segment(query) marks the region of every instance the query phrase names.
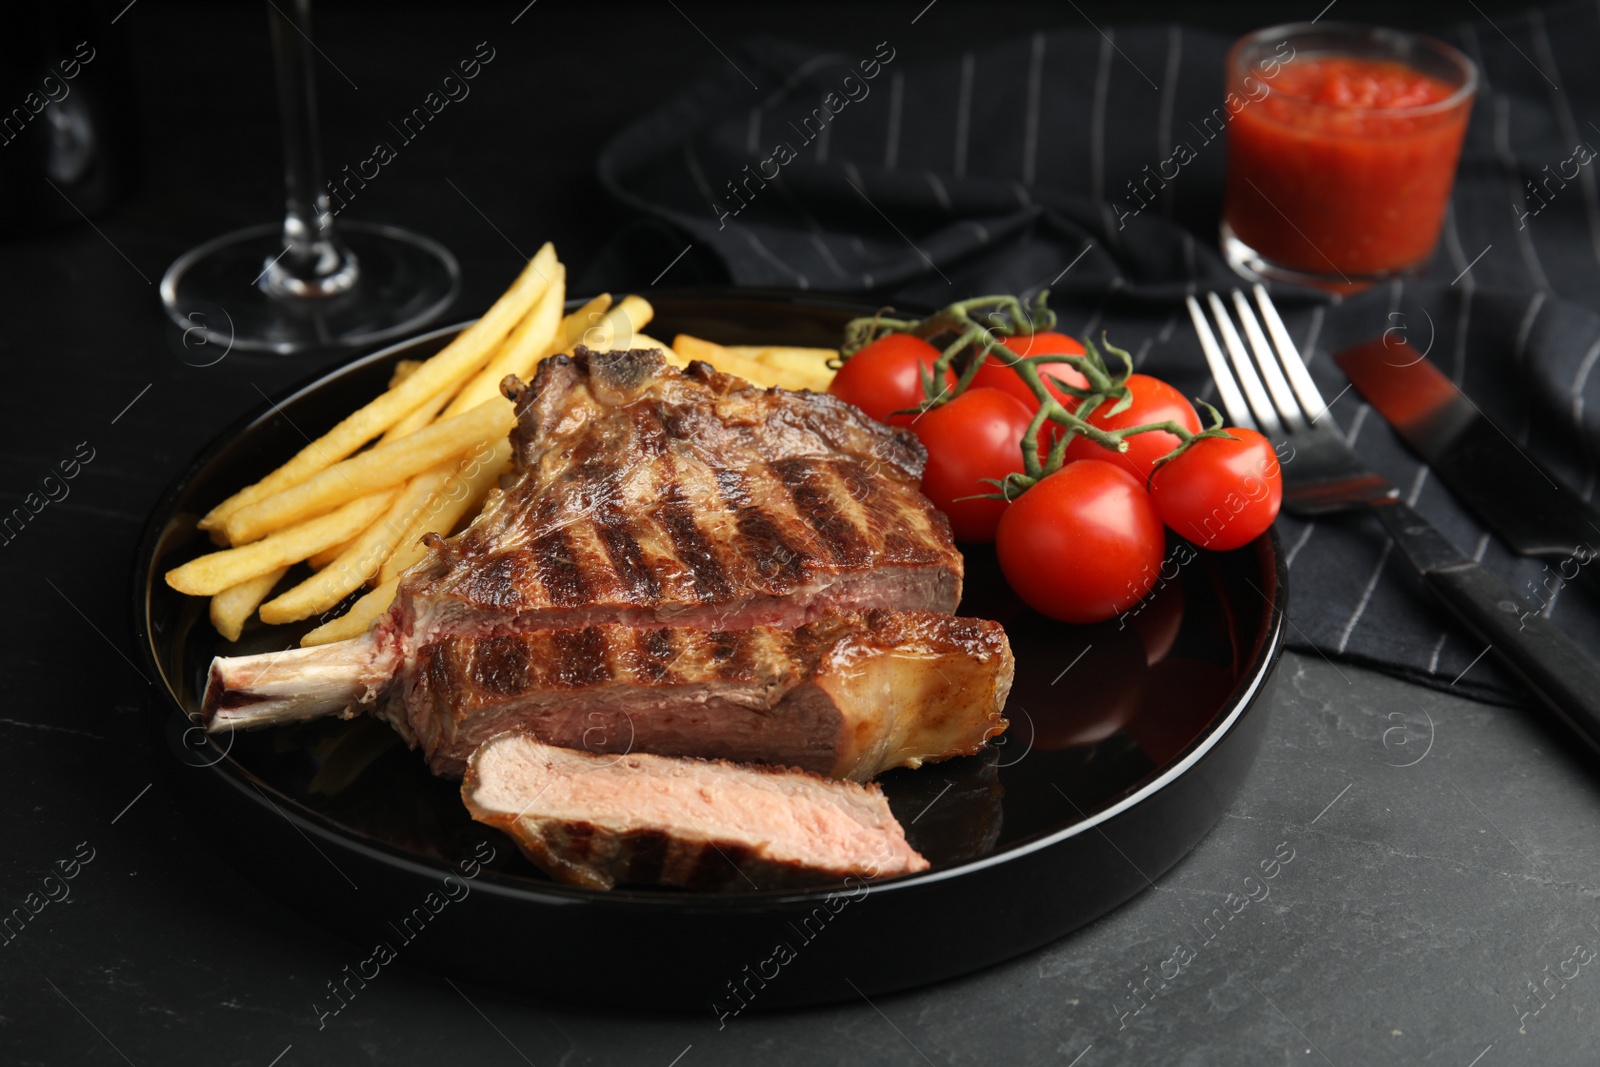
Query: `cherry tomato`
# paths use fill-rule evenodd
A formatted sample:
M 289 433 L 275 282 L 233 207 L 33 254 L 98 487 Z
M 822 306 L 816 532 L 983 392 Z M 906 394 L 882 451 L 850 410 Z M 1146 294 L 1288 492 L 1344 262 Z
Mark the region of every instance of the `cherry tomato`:
M 1134 476 L 1113 463 L 1095 460 L 1073 462 L 1033 486 L 1010 504 L 999 522 L 996 545 L 1001 567 L 1013 590 L 1036 611 L 1067 623 L 1090 623 L 1112 618 L 1139 601 L 1159 576 L 1166 536 L 1153 502 Z
M 927 341 L 907 334 L 890 334 L 864 347 L 847 360 L 835 376 L 828 390 L 831 394 L 858 407 L 871 417 L 892 425 L 909 426 L 916 415 L 891 415 L 896 411 L 915 407 L 923 401 L 922 368 L 931 368 L 942 353 Z M 956 375 L 947 369 L 945 387 L 953 389 L 956 383 Z
M 1270 442 L 1257 431 L 1241 428 L 1228 428 L 1229 438 L 1208 438 L 1195 442 L 1189 449 L 1156 471 L 1149 491 L 1162 518 L 1174 531 L 1205 549 L 1228 550 L 1247 544 L 1266 530 L 1277 517 L 1282 497 L 1282 474 L 1278 458 Z
M 996 491 L 980 479 L 997 478 L 1024 470 L 1020 442 L 1031 416 L 1020 401 L 996 389 L 970 388 L 955 399 L 920 415 L 911 428 L 929 452 L 921 490 L 950 520 L 954 536 L 961 541 L 978 542 L 993 541 L 999 519 L 1009 506 L 1004 500 L 960 499 Z
M 1012 367 L 1003 353 L 991 352 L 976 373 L 970 387 L 998 388 L 1014 396 L 1025 404 L 1031 415 L 1039 406 L 1037 398 Z M 1083 354 L 1086 350 L 1080 342 L 1061 333 L 1046 331 L 1026 336 L 1019 336 L 1004 339 L 1008 347 L 1022 357 L 1059 354 L 1074 355 Z M 1065 404 L 1076 402 L 1069 395 L 1052 386 L 1051 379 L 1081 388 L 1088 388 L 1088 381 L 1080 371 L 1065 363 L 1038 364 L 1041 376 L 1057 400 Z
M 1192 433 L 1200 432 L 1201 424 L 1193 407 L 1178 390 L 1157 378 L 1137 373 L 1129 376 L 1126 383 L 1133 400 L 1128 408 L 1114 415 L 1105 415 L 1117 401 L 1109 398 L 1087 417 L 1090 423 L 1100 429 L 1115 430 L 1143 424 L 1170 420 L 1183 426 Z M 1126 438 L 1130 449 L 1125 453 L 1115 453 L 1081 437 L 1077 437 L 1067 446 L 1067 460 L 1100 460 L 1119 463 L 1145 483 L 1155 462 L 1182 443 L 1176 435 L 1163 431 L 1149 431 Z

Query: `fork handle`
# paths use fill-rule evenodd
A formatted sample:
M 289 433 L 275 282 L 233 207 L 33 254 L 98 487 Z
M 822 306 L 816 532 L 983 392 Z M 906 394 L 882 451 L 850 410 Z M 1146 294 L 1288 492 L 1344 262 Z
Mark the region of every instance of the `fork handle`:
M 1404 503 L 1396 502 L 1373 508 L 1435 597 L 1489 646 L 1520 680 L 1593 749 L 1600 753 L 1600 664 L 1488 570 L 1459 552 L 1448 540 Z

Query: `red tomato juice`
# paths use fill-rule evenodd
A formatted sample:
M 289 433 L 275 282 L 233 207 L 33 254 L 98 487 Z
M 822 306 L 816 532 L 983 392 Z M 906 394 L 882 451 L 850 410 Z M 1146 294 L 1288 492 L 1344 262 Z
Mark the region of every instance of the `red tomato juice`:
M 1237 237 L 1266 259 L 1284 267 L 1313 274 L 1374 275 L 1406 269 L 1427 260 L 1437 240 L 1450 193 L 1471 104 L 1471 94 L 1396 61 L 1302 54 L 1286 64 L 1269 83 L 1271 93 L 1239 111 L 1230 125 L 1224 217 Z

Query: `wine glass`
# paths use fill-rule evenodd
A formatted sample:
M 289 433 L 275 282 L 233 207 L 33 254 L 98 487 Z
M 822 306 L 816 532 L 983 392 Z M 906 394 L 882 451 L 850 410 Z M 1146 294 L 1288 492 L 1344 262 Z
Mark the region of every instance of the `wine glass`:
M 282 224 L 263 224 L 220 236 L 187 252 L 170 266 L 161 282 L 161 296 L 168 313 L 188 337 L 198 330 L 206 341 L 236 349 L 289 354 L 320 348 L 356 346 L 380 341 L 409 331 L 439 315 L 456 296 L 460 272 L 454 256 L 438 242 L 395 226 L 353 222 L 335 223 L 323 177 L 317 122 L 309 0 L 283 0 L 296 17 L 267 0 L 285 153 L 286 210 Z

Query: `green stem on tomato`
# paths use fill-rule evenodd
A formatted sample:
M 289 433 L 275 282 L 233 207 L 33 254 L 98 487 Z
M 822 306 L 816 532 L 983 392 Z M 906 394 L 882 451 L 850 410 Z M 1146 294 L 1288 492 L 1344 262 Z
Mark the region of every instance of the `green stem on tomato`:
M 1040 400 L 1039 415 L 1106 448 L 1115 451 L 1125 451 L 1127 446 L 1117 437 L 1091 424 L 1075 412 L 1070 412 L 1053 397 L 1044 384 L 1035 364 L 1028 360 L 1022 360 L 1012 368 Z M 1085 403 L 1100 396 L 1097 392 L 1080 403 Z M 1024 445 L 1024 462 L 1029 455 Z
M 1154 462 L 1151 469 L 1151 477 L 1162 467 L 1178 457 L 1201 440 L 1209 438 L 1226 438 L 1232 440 L 1237 440 L 1223 428 L 1223 417 L 1215 407 L 1197 397 L 1196 404 L 1205 409 L 1211 419 L 1211 425 L 1196 434 L 1183 433 L 1178 435 L 1183 439 L 1174 449 Z
M 1025 471 L 1030 478 L 1036 479 L 1042 476 L 1042 469 L 1038 459 L 1038 434 L 1046 421 L 1047 411 L 1042 405 L 1035 413 L 1023 435 L 1021 441 Z
M 1123 428 L 1113 432 L 1120 439 L 1144 432 L 1163 431 L 1169 433 L 1179 438 L 1181 442 L 1186 442 L 1192 437 L 1197 436 L 1181 424 L 1172 420 L 1164 420 Z
M 1030 305 L 1011 295 L 982 296 L 955 302 L 923 319 L 888 318 L 884 309 L 872 316 L 848 322 L 839 355 L 846 360 L 867 345 L 892 333 L 906 333 L 927 340 L 953 334 L 931 367 L 920 368 L 924 399 L 913 411 L 924 412 L 960 396 L 971 386 L 981 366 L 994 354 L 1019 377 L 1039 403 L 1021 442 L 1024 471 L 994 482 L 998 497 L 1009 500 L 1062 467 L 1070 441 L 1078 436 L 1112 452 L 1127 452 L 1127 436 L 1163 430 L 1181 439 L 1178 447 L 1155 464 L 1169 462 L 1199 438 L 1224 435 L 1215 409 L 1207 405 L 1215 425 L 1197 435 L 1171 420 L 1108 431 L 1088 421 L 1109 400 L 1104 417 L 1117 415 L 1132 405 L 1133 397 L 1126 383 L 1134 371 L 1132 355 L 1108 341 L 1103 330 L 1099 345 L 1085 337 L 1082 355 L 1052 354 L 1024 357 L 1009 347 L 1004 339 L 1054 329 L 1057 316 L 1047 305 L 1048 290 L 1040 290 Z M 1066 363 L 1085 377 L 1087 388 L 1069 385 L 1053 378 L 1047 383 L 1039 367 L 1049 363 Z M 1038 455 L 1039 432 L 1047 421 L 1061 427 L 1042 463 Z M 946 373 L 959 363 L 955 387 L 946 387 Z M 1112 372 L 1103 353 L 1116 357 L 1122 369 Z

